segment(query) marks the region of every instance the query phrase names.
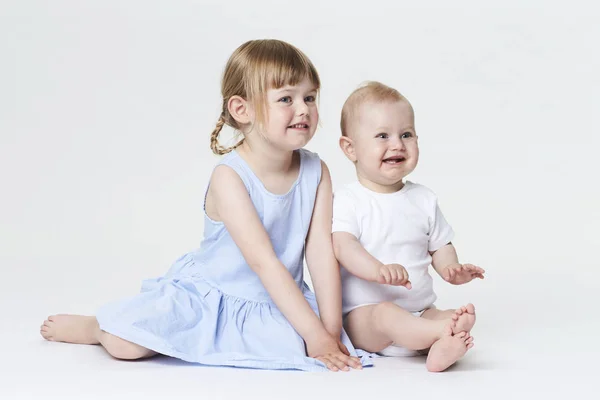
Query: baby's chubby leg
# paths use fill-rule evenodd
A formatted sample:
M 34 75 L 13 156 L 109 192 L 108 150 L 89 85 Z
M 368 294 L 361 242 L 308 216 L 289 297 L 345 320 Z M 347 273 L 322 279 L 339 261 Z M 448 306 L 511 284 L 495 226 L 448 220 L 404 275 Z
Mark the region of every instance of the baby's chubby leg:
M 444 336 L 433 344 L 429 352 L 426 363 L 427 371 L 434 372 L 439 372 L 443 371 L 463 357 L 467 350 L 473 347 L 473 338 L 466 332 L 461 332 L 457 334 L 452 334 L 451 330 L 448 326 L 444 332 Z
M 74 315 L 66 314 L 61 314 L 48 317 L 39 329 L 41 334 L 46 340 L 53 341 L 80 344 L 101 344 L 114 358 L 129 360 L 145 358 L 155 355 L 156 353 L 139 345 L 132 343 L 101 330 L 95 317 L 91 316 Z
M 396 304 L 388 302 L 365 306 L 352 310 L 345 319 L 345 328 L 355 347 L 371 352 L 379 352 L 393 343 L 399 346 L 412 350 L 420 350 L 428 348 L 443 336 L 446 328 L 454 329 L 455 322 L 451 319 L 432 319 L 416 317 Z
M 452 329 L 453 334 L 456 334 L 460 332 L 470 332 L 474 325 L 476 320 L 475 309 L 471 303 L 456 309 L 446 310 L 440 310 L 433 308 L 428 309 L 422 314 L 422 318 L 433 320 L 451 320 L 456 323 Z

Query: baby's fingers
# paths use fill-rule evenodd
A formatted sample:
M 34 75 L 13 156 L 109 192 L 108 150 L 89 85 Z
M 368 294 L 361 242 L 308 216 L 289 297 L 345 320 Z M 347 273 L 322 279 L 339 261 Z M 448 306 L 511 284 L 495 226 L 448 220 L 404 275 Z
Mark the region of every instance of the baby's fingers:
M 406 288 L 410 290 L 412 287 L 412 285 L 410 281 L 409 280 L 408 272 L 405 270 L 403 270 L 403 279 L 402 285 Z
M 464 264 L 465 267 L 468 268 L 469 271 L 474 272 L 481 273 L 481 274 L 485 273 L 485 270 L 479 267 L 472 264 Z
M 390 278 L 389 271 L 385 268 L 381 268 L 379 274 L 380 275 L 379 282 L 384 284 L 388 284 L 390 282 Z

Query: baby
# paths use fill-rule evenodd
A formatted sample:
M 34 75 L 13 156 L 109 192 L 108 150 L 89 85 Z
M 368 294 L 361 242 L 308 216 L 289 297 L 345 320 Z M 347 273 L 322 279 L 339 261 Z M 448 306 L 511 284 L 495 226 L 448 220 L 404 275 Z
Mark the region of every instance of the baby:
M 358 180 L 335 191 L 333 217 L 333 242 L 336 256 L 342 267 L 342 281 L 344 324 L 352 342 L 357 348 L 387 356 L 427 354 L 426 368 L 430 371 L 443 371 L 460 359 L 473 344 L 473 337 L 469 334 L 476 320 L 474 307 L 471 303 L 455 310 L 439 310 L 433 305 L 437 297 L 433 290 L 433 281 L 428 270 L 430 264 L 444 280 L 456 286 L 484 276 L 484 270 L 471 264 L 460 264 L 452 241 L 454 232 L 443 216 L 434 193 L 424 186 L 404 179 L 417 166 L 419 151 L 412 106 L 397 90 L 377 82 L 371 82 L 353 91 L 343 106 L 341 122 L 342 136 L 339 143 L 344 153 L 355 165 Z

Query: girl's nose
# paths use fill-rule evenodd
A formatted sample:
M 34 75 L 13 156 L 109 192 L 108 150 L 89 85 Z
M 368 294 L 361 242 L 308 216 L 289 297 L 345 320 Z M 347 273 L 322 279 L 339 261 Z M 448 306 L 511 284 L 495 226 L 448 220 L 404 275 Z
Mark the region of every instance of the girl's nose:
M 304 102 L 300 102 L 302 103 L 298 103 L 297 110 L 297 114 L 300 115 L 306 115 L 308 112 L 308 105 Z

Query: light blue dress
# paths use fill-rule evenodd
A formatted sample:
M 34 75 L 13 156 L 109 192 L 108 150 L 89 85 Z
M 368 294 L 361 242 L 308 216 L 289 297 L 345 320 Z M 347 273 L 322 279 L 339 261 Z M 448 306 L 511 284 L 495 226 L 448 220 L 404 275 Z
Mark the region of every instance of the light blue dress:
M 207 365 L 270 369 L 292 369 L 310 371 L 322 371 L 327 369 L 323 363 L 306 355 L 304 342 L 273 302 L 256 274 L 248 265 L 222 222 L 213 221 L 204 213 L 204 237 L 198 250 L 184 255 L 175 262 L 164 277 L 144 281 L 140 294 L 103 306 L 97 313 L 97 319 L 102 330 L 162 354 L 188 361 Z M 260 218 L 268 233 L 277 256 L 289 271 L 313 310 L 319 314 L 315 297 L 303 280 L 304 244 L 310 224 L 317 191 L 321 176 L 321 161 L 317 154 L 300 148 L 300 171 L 297 179 L 287 194 L 277 195 L 268 192 L 245 161 L 233 150 L 219 161 L 236 171 L 244 183 Z M 342 331 L 342 341 L 354 356 L 359 355 L 364 366 L 372 364 L 368 354 L 354 349 L 346 333 Z

